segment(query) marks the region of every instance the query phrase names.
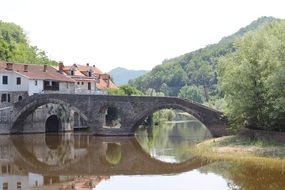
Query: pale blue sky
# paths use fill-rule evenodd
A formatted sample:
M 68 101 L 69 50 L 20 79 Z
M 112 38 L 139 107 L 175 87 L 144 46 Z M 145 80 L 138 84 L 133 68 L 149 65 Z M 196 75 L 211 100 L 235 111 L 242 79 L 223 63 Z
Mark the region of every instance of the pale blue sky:
M 285 18 L 285 0 L 198 0 L 194 1 L 188 0 L 0 0 L 1 9 L 0 14 L 0 21 L 13 22 L 23 27 L 31 43 L 46 51 L 51 58 L 63 62 L 67 65 L 78 63 L 84 64 L 88 62 L 96 65 L 104 71 L 120 66 L 132 69 L 150 69 L 159 64 L 166 58 L 171 58 L 217 42 L 223 37 L 231 34 L 261 16 L 274 16 L 280 18 Z

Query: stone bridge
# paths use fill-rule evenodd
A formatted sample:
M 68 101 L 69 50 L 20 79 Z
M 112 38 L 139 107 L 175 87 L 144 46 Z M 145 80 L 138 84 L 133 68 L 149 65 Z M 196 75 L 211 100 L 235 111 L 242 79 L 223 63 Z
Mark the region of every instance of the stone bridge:
M 135 96 L 120 96 L 98 95 L 88 95 L 66 94 L 38 94 L 36 95 L 30 96 L 23 100 L 14 104 L 11 114 L 11 122 L 10 133 L 23 133 L 23 129 L 22 124 L 29 114 L 33 113 L 40 106 L 50 103 L 66 105 L 80 114 L 84 118 L 86 118 L 88 127 L 91 127 L 93 133 L 97 135 L 133 135 L 140 124 L 142 124 L 147 117 L 152 113 L 158 110 L 166 108 L 170 108 L 182 110 L 192 115 L 202 122 L 210 131 L 213 136 L 221 136 L 226 134 L 226 123 L 222 113 L 216 110 L 207 107 L 195 102 L 173 97 L 157 97 Z M 113 127 L 104 127 L 106 124 L 106 114 L 110 108 L 116 111 L 120 119 L 120 125 Z

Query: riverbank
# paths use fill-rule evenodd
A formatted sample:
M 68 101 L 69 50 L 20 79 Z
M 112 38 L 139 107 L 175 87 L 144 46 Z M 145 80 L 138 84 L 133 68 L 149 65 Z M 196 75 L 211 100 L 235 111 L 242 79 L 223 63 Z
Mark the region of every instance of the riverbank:
M 257 165 L 270 165 L 270 167 L 277 168 L 285 170 L 285 144 L 276 142 L 259 140 L 252 140 L 243 138 L 236 136 L 228 136 L 207 140 L 202 142 L 196 145 L 194 149 L 191 150 L 192 154 L 200 158 L 210 161 L 231 161 Z

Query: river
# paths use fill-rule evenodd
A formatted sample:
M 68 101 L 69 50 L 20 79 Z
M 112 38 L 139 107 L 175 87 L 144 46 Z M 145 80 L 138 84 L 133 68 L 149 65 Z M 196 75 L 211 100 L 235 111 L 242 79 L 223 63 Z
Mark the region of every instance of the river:
M 150 190 L 154 189 L 171 190 L 175 189 L 180 190 L 192 189 L 207 190 L 236 190 L 240 189 L 251 190 L 285 189 L 285 170 L 271 168 L 270 163 L 250 164 L 245 164 L 223 161 L 217 162 L 201 160 L 192 155 L 190 149 L 198 142 L 211 138 L 209 131 L 200 122 L 190 119 L 182 119 L 174 121 L 150 127 L 141 126 L 134 137 L 105 137 L 91 136 L 85 133 L 41 134 L 19 135 L 0 135 L 0 166 L 0 189 L 18 190 L 37 189 L 45 190 L 54 189 L 80 189 L 113 190 L 123 189 Z

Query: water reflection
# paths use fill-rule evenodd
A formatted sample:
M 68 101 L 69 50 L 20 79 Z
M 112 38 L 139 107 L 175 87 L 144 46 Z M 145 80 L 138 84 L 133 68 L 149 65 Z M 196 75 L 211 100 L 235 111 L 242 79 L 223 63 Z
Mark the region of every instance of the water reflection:
M 249 190 L 283 190 L 285 186 L 285 170 L 280 164 L 280 168 L 272 168 L 270 163 L 266 162 L 257 165 L 251 164 L 244 164 L 233 162 L 228 162 L 222 161 L 220 162 L 216 162 L 204 167 L 198 170 L 202 173 L 214 173 L 217 175 L 221 176 L 226 180 L 227 184 L 227 189 L 236 190 L 242 189 Z
M 176 113 L 176 116 L 173 121 L 164 122 L 159 125 L 149 126 L 141 126 L 137 132 L 136 136 L 138 141 L 144 150 L 154 158 L 167 162 L 173 163 L 178 162 L 182 162 L 187 160 L 191 158 L 192 156 L 188 150 L 197 143 L 212 137 L 208 129 L 200 122 L 196 119 L 188 115 L 180 114 Z
M 194 143 L 210 137 L 208 133 L 192 121 L 174 122 L 144 130 L 141 128 L 136 137 L 126 137 L 122 138 L 114 137 L 99 137 L 80 134 L 69 133 L 54 135 L 46 135 L 42 134 L 26 135 L 0 136 L 0 189 L 94 189 L 98 190 L 103 189 L 161 189 L 165 190 L 170 189 L 215 189 L 219 190 L 228 189 L 236 190 L 241 189 L 249 190 L 254 189 L 270 189 L 279 190 L 284 189 L 285 183 L 285 172 L 280 168 L 271 168 L 271 164 L 264 161 L 258 165 L 229 162 L 224 161 L 214 162 L 198 159 L 188 151 Z

